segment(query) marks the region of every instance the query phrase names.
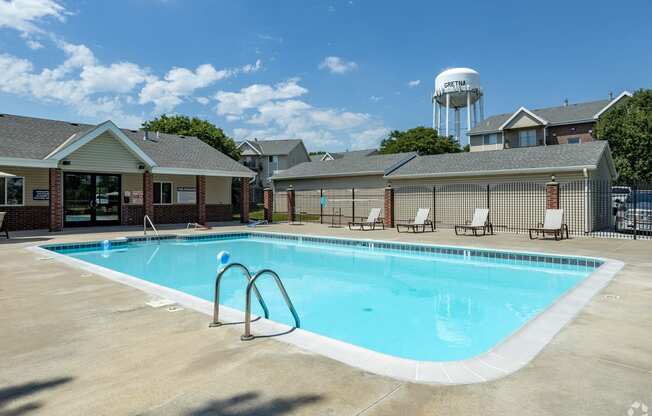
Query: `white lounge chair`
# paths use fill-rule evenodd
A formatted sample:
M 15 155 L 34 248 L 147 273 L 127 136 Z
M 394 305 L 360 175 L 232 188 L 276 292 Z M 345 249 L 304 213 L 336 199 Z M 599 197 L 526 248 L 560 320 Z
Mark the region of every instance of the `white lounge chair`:
M 568 240 L 569 236 L 569 230 L 567 224 L 563 224 L 563 209 L 548 209 L 545 211 L 544 224 L 539 223 L 536 227 L 529 230 L 530 239 L 533 239 L 533 232 L 537 237 L 541 236 L 545 238 L 546 234 L 552 234 L 556 240 L 564 239 L 564 231 Z
M 476 208 L 474 214 L 471 224 L 459 225 L 455 225 L 455 234 L 460 235 L 461 230 L 465 236 L 467 231 L 472 231 L 473 235 L 476 236 L 482 235 L 483 236 L 488 232 L 493 235 L 493 227 L 492 223 L 488 221 L 489 213 L 489 209 L 484 209 Z M 477 233 L 482 230 L 482 234 Z
M 353 221 L 348 223 L 349 230 L 352 230 L 354 226 L 360 227 L 359 229 L 363 231 L 368 230 L 375 230 L 376 224 L 380 224 L 384 231 L 384 221 L 380 218 L 381 208 L 371 208 L 369 215 L 365 221 L 359 222 Z M 366 230 L 365 227 L 370 227 Z
M 0 212 L 0 233 L 2 233 L 4 231 L 6 238 L 9 239 L 9 236 L 7 226 L 5 221 L 6 213 L 7 212 Z
M 426 227 L 428 227 L 434 232 L 435 228 L 433 222 L 428 219 L 429 213 L 429 208 L 419 208 L 415 217 L 414 221 L 409 223 L 397 223 L 396 226 L 397 232 L 400 232 L 400 227 L 403 227 L 414 232 L 418 232 L 420 227 L 422 228 L 422 232 L 426 232 Z

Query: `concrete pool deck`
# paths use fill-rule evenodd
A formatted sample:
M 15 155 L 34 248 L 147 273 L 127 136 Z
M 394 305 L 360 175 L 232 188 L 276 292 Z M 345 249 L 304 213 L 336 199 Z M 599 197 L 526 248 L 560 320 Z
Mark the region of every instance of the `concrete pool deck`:
M 0 414 L 40 413 L 47 414 L 212 414 L 233 415 L 330 414 L 334 415 L 449 414 L 625 414 L 634 402 L 652 403 L 652 241 L 641 241 L 576 238 L 560 242 L 528 240 L 527 236 L 504 234 L 479 238 L 455 236 L 448 230 L 416 235 L 391 231 L 355 232 L 312 224 L 293 226 L 280 224 L 256 228 L 260 231 L 311 234 L 544 252 L 614 258 L 626 262 L 625 268 L 524 368 L 503 378 L 481 384 L 454 386 L 434 386 L 414 384 L 371 374 L 273 339 L 259 339 L 245 344 L 238 339 L 243 329 L 237 325 L 217 330 L 207 328 L 207 316 L 187 309 L 169 312 L 166 307 L 155 308 L 145 305 L 152 297 L 140 291 L 50 260 L 24 249 L 30 245 L 60 242 L 89 241 L 143 233 L 137 229 L 88 230 L 84 233 L 21 233 L 7 243 L 0 239 L 0 329 Z M 215 227 L 212 232 L 250 230 L 241 226 Z

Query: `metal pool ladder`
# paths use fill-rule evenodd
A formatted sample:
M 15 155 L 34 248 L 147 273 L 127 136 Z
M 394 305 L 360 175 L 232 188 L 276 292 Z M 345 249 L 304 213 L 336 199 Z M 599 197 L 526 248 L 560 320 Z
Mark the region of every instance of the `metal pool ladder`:
M 151 219 L 148 214 L 144 216 L 143 225 L 144 223 L 143 227 L 144 235 L 147 235 L 147 224 L 149 223 L 154 232 L 157 237 L 160 237 L 158 232 Z
M 259 271 L 252 277 L 248 268 L 240 263 L 231 263 L 219 271 L 215 283 L 215 295 L 214 302 L 213 321 L 208 327 L 215 327 L 223 325 L 219 320 L 220 283 L 225 272 L 234 267 L 240 269 L 247 280 L 246 293 L 245 316 L 245 332 L 240 339 L 244 341 L 251 340 L 255 338 L 251 333 L 251 293 L 254 292 L 263 310 L 265 319 L 269 319 L 269 311 L 260 293 L 255 285 L 256 280 L 261 276 L 267 274 L 271 275 L 274 279 L 283 297 L 285 302 L 293 316 L 296 328 L 300 328 L 300 319 L 278 274 L 270 269 L 264 269 Z

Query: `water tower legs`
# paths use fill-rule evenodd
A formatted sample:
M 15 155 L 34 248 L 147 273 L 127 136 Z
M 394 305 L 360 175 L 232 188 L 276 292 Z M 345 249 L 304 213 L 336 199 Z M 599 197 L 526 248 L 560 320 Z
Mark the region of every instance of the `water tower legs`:
M 460 111 L 459 107 L 454 109 L 455 113 L 455 129 L 456 137 L 455 137 L 458 143 L 460 143 L 461 135 L 460 128 L 461 124 L 460 115 Z
M 446 136 L 447 138 L 450 134 L 448 133 L 450 132 L 449 127 L 449 118 L 450 100 L 450 96 L 448 93 L 446 96 L 446 109 L 445 126 L 445 130 Z
M 466 111 L 467 115 L 467 133 L 471 128 L 471 116 L 472 112 L 471 101 L 471 92 L 469 91 L 468 90 L 466 95 L 467 101 Z
M 484 95 L 481 95 L 480 98 L 480 122 L 484 121 Z

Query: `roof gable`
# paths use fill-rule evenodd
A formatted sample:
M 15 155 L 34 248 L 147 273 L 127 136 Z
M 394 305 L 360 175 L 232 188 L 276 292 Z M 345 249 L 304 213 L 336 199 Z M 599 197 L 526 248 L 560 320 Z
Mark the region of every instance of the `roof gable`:
M 622 99 L 628 97 L 632 97 L 632 94 L 628 91 L 623 91 L 620 95 L 607 104 L 607 105 L 594 115 L 594 118 L 597 119 L 614 105 L 620 101 Z
M 524 107 L 521 107 L 499 127 L 499 130 L 514 128 L 530 127 L 548 124 L 548 121 L 537 115 Z
M 156 166 L 156 162 L 140 148 L 133 143 L 131 139 L 126 136 L 123 131 L 118 128 L 112 121 L 109 120 L 82 134 L 77 138 L 71 137 L 56 150 L 44 159 L 62 160 L 77 151 L 84 146 L 90 143 L 99 137 L 108 132 L 114 137 L 138 159 L 150 167 Z

